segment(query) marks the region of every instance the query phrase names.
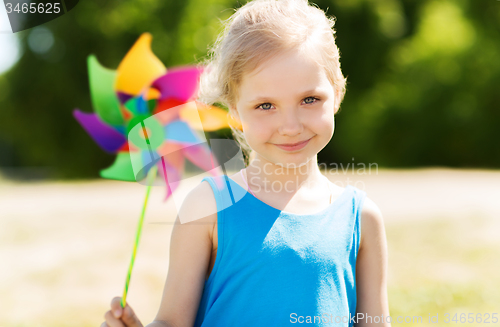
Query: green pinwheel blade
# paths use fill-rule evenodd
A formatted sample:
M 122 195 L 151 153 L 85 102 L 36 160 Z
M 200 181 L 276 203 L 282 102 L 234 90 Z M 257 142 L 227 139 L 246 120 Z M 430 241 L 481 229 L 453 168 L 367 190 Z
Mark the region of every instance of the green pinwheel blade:
M 121 125 L 125 122 L 121 113 L 119 102 L 114 89 L 114 85 L 116 77 L 116 71 L 108 69 L 102 66 L 94 55 L 90 55 L 88 58 L 88 67 L 89 79 L 92 102 L 95 111 L 103 121 L 111 125 Z
M 131 156 L 129 152 L 119 152 L 113 164 L 109 167 L 100 171 L 100 176 L 107 179 L 110 179 L 135 182 L 136 180 L 131 160 L 138 161 L 134 164 L 136 167 L 141 165 L 141 156 L 140 152 L 134 153 Z

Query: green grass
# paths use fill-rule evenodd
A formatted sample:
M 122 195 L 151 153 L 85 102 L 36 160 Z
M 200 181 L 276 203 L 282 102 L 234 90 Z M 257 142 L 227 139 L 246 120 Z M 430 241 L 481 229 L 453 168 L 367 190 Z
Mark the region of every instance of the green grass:
M 424 322 L 414 323 L 393 323 L 393 325 L 418 326 L 478 326 L 482 325 L 493 326 L 500 324 L 490 324 L 460 322 L 460 313 L 482 314 L 497 312 L 500 317 L 500 280 L 497 276 L 500 266 L 500 243 L 498 239 L 498 223 L 484 218 L 480 216 L 459 219 L 445 218 L 428 219 L 421 221 L 403 221 L 396 223 L 386 223 L 389 257 L 389 270 L 388 291 L 391 317 L 422 316 Z M 458 322 L 445 323 L 445 313 L 450 314 L 450 320 L 457 312 Z M 429 313 L 433 316 L 438 315 L 439 323 L 429 323 Z

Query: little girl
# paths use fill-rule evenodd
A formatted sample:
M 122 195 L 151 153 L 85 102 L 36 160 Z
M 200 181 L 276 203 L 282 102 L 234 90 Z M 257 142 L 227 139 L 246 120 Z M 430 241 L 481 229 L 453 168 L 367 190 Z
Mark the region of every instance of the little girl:
M 242 130 L 232 129 L 247 157 L 246 168 L 231 176 L 207 177 L 189 193 L 180 209 L 171 236 L 169 269 L 162 300 L 156 319 L 146 327 L 269 327 L 290 326 L 304 323 L 311 326 L 390 326 L 386 286 L 387 276 L 387 252 L 383 219 L 377 207 L 362 190 L 350 185 L 343 188 L 329 181 L 318 169 L 317 155 L 330 141 L 334 132 L 334 116 L 338 111 L 345 92 L 345 79 L 340 69 L 339 54 L 333 31 L 334 20 L 305 0 L 253 0 L 237 10 L 227 22 L 226 29 L 216 42 L 211 60 L 201 78 L 199 94 L 200 100 L 210 104 L 219 103 L 227 106 L 232 117 L 241 124 Z M 121 310 L 120 297 L 115 297 L 102 326 L 143 326 L 129 305 Z

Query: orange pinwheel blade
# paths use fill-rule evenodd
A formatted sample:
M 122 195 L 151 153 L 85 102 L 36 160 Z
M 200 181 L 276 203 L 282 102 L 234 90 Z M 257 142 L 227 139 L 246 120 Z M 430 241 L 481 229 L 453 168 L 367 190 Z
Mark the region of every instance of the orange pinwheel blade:
M 188 123 L 190 127 L 199 130 L 210 131 L 214 131 L 223 128 L 229 128 L 229 120 L 227 111 L 217 107 L 213 106 L 209 106 L 199 102 L 190 102 L 182 108 L 179 113 L 179 117 L 183 120 Z

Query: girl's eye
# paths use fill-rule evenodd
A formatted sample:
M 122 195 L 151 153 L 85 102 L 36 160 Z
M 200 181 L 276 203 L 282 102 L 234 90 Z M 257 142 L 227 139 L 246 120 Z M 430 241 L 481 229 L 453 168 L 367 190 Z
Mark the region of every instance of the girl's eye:
M 264 103 L 258 106 L 257 107 L 257 108 L 263 110 L 267 110 L 265 111 L 272 109 L 272 104 L 268 103 Z
M 304 99 L 304 102 L 307 104 L 311 104 L 320 99 L 316 98 L 317 97 L 308 97 Z
M 255 108 L 260 109 L 266 111 L 272 109 L 272 104 L 270 103 L 264 103 L 259 105 Z M 307 104 L 312 104 L 319 100 L 318 98 L 314 97 L 311 96 L 304 99 L 304 102 Z

